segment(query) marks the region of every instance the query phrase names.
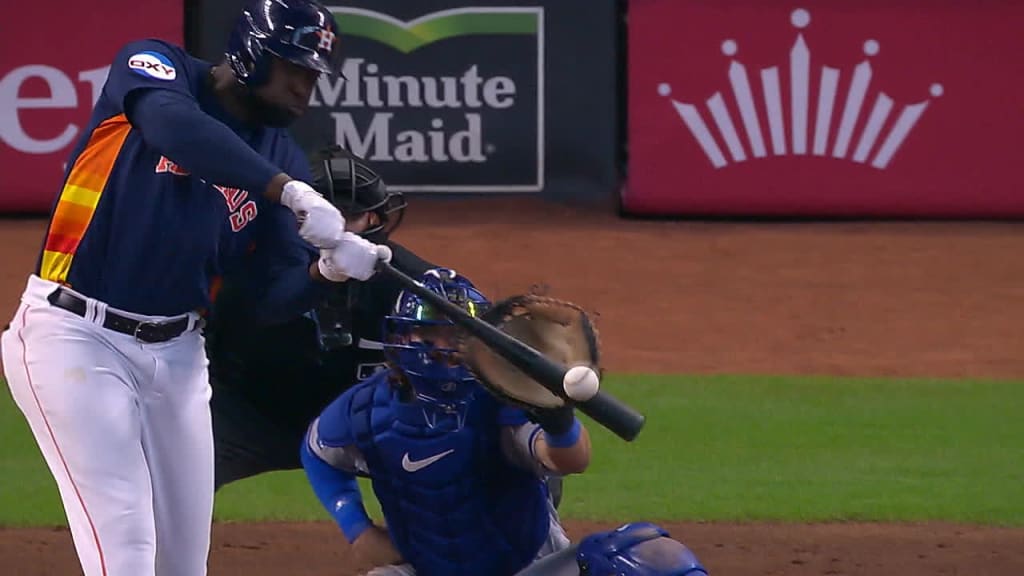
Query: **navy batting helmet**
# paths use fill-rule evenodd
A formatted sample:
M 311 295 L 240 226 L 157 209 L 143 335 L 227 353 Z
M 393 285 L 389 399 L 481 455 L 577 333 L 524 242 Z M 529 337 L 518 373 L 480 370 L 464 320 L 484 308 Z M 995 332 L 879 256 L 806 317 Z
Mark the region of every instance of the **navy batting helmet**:
M 342 61 L 339 36 L 340 32 L 333 15 L 321 4 L 312 0 L 251 0 L 241 14 L 229 39 L 226 57 L 237 79 L 242 83 L 252 87 L 260 86 L 268 80 L 271 56 L 275 56 L 303 67 L 326 73 L 334 73 L 340 71 Z
M 402 193 L 389 190 L 381 176 L 362 159 L 334 144 L 319 152 L 312 161 L 313 187 L 336 206 L 346 218 L 356 217 L 367 212 L 374 212 L 377 216 L 378 223 L 365 230 L 361 235 L 377 237 L 382 233 L 385 237 L 396 229 L 402 220 L 407 203 Z
M 606 576 L 610 575 L 633 576 L 707 576 L 708 572 L 693 553 L 679 541 L 672 539 L 666 530 L 650 522 L 636 522 L 624 525 L 614 530 L 588 536 L 580 542 L 577 552 L 577 560 L 581 576 Z

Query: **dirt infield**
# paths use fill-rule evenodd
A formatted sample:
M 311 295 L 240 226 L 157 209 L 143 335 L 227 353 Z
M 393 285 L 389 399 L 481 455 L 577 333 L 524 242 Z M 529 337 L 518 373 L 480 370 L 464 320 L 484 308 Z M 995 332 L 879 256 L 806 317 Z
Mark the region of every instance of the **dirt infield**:
M 460 269 L 494 297 L 522 291 L 537 283 L 549 285 L 551 294 L 574 300 L 597 313 L 609 370 L 650 372 L 1009 377 L 1024 377 L 1024 268 L 1014 265 L 1024 251 L 1024 237 L 1012 223 L 809 223 L 655 222 L 620 220 L 602 211 L 515 200 L 413 200 L 407 221 L 396 237 L 429 259 Z M 949 525 L 833 524 L 829 525 L 703 524 L 669 524 L 674 534 L 689 544 L 717 575 L 1024 575 L 1024 531 Z M 327 524 L 217 524 L 211 558 L 211 574 L 344 576 L 357 573 L 335 528 Z M 0 530 L 0 573 L 20 575 L 79 574 L 68 531 L 62 529 Z M 5 322 L 13 311 L 43 232 L 39 221 L 1 221 L 0 234 L 4 266 L 0 272 L 0 312 Z M 569 522 L 570 533 L 575 538 L 599 526 Z

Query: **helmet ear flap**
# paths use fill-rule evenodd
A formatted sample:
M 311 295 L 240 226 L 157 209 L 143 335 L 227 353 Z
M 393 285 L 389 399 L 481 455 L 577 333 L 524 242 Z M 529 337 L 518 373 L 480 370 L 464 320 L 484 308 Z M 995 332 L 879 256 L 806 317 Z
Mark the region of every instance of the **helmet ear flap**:
M 264 44 L 253 37 L 246 39 L 248 51 L 252 56 L 252 63 L 244 83 L 253 88 L 258 87 L 266 83 L 269 78 L 270 72 L 270 58 L 268 53 L 264 49 Z
M 259 38 L 251 34 L 242 34 L 236 31 L 235 48 L 228 51 L 227 55 L 230 66 L 238 82 L 249 87 L 256 87 L 264 83 L 269 75 L 269 67 L 263 45 Z

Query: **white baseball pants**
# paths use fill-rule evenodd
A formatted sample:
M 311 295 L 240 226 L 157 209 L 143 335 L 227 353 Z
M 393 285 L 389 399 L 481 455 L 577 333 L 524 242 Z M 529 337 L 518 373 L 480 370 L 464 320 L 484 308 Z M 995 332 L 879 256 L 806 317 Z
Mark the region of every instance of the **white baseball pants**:
M 58 487 L 79 560 L 86 576 L 200 576 L 206 574 L 213 504 L 213 449 L 206 356 L 198 315 L 190 314 L 189 330 L 168 342 L 150 343 L 101 327 L 108 306 L 90 298 L 85 318 L 51 305 L 46 298 L 58 285 L 32 275 L 10 328 L 1 336 L 4 373 L 14 399 L 26 419 Z M 116 311 L 126 317 L 150 321 L 168 320 Z

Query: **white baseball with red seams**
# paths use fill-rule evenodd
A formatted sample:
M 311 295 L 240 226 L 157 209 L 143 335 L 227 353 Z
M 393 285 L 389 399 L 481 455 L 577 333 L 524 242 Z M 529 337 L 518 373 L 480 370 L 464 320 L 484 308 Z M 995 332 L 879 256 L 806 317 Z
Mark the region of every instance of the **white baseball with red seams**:
M 594 370 L 586 366 L 574 366 L 567 371 L 563 378 L 563 387 L 567 396 L 573 400 L 579 402 L 588 400 L 597 394 L 600 384 L 598 375 Z

